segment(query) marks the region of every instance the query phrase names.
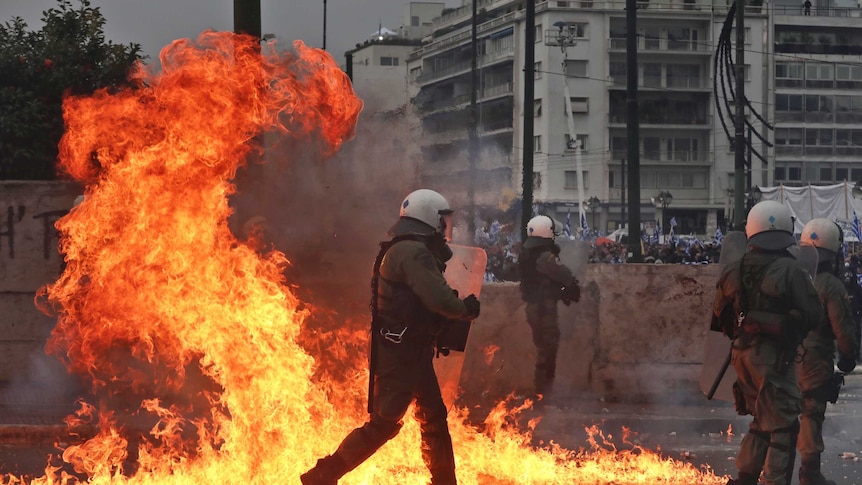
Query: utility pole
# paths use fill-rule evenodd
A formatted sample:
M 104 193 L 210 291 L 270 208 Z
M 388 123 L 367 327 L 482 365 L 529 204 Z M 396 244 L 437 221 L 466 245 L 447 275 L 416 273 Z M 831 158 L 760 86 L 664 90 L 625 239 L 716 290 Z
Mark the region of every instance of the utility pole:
M 327 0 L 323 0 L 323 42 L 322 49 L 326 51 L 327 28 Z
M 624 157 L 621 161 L 621 220 L 623 225 L 625 225 L 626 217 L 626 160 Z
M 736 0 L 736 62 L 735 66 L 736 84 L 736 114 L 734 120 L 735 133 L 734 144 L 735 163 L 734 190 L 733 229 L 739 231 L 743 230 L 743 224 L 745 213 L 744 197 L 745 191 L 745 136 L 744 132 L 745 120 L 744 69 L 744 1 Z
M 527 238 L 526 227 L 532 216 L 533 190 L 534 111 L 535 39 L 535 0 L 527 0 L 525 12 L 524 100 L 523 114 L 522 171 L 522 220 L 521 229 L 522 241 Z
M 471 85 L 470 108 L 470 123 L 468 134 L 468 185 L 467 189 L 469 213 L 468 220 L 468 229 L 471 238 L 475 233 L 476 206 L 475 201 L 476 167 L 479 152 L 478 131 L 477 94 L 479 87 L 477 28 L 478 24 L 477 11 L 477 0 L 472 0 L 471 41 Z
M 261 9 L 260 0 L 233 0 L 234 10 L 234 32 L 246 34 L 261 38 Z
M 638 89 L 638 75 L 637 52 L 638 45 L 637 28 L 637 0 L 626 0 L 626 41 L 627 75 L 627 145 L 628 177 L 629 218 L 628 231 L 628 262 L 642 263 L 640 210 L 639 141 L 639 114 L 637 93 Z

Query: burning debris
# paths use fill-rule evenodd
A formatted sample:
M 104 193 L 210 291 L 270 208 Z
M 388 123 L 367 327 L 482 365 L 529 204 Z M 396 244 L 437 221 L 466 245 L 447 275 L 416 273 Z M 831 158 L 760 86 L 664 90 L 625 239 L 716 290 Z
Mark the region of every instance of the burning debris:
M 291 483 L 365 417 L 364 388 L 368 376 L 360 370 L 367 336 L 363 321 L 339 321 L 340 327 L 309 330 L 308 322 L 328 310 L 301 303 L 283 276 L 288 258 L 277 250 L 261 254 L 254 245 L 237 240 L 228 228 L 229 198 L 236 190 L 233 180 L 262 132 L 276 132 L 302 143 L 313 139 L 322 155 L 333 154 L 353 133 L 362 106 L 330 55 L 295 42 L 292 52 L 263 51 L 255 38 L 206 31 L 196 41 L 178 40 L 161 52 L 162 72 L 137 71 L 138 89 L 67 99 L 64 108 L 67 131 L 61 143 L 61 166 L 86 187 L 86 199 L 58 224 L 67 265 L 63 275 L 40 296 L 59 317 L 47 349 L 90 389 L 69 424 L 93 423 L 97 433 L 73 444 L 31 484 L 92 483 L 189 484 L 208 483 Z M 641 483 L 718 484 L 727 480 L 635 445 L 620 450 L 595 427 L 587 448 L 573 451 L 551 444 L 538 448 L 531 441 L 532 419 L 526 429 L 512 425 L 511 410 L 502 402 L 487 417 L 480 432 L 467 421 L 467 410 L 453 409 L 449 417 L 460 481 L 465 484 Z M 419 426 L 409 418 L 400 434 L 369 461 L 346 476 L 342 483 L 414 483 L 428 479 L 417 443 Z M 341 380 L 333 382 L 316 361 L 309 340 L 317 341 L 344 365 Z M 5 477 L 3 483 L 25 483 L 20 477 Z

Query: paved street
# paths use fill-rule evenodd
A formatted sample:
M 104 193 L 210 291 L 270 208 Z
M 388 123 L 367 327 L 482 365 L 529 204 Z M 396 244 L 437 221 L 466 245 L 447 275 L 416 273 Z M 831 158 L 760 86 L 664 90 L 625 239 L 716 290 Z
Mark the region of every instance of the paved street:
M 632 447 L 622 442 L 622 427 L 629 428 L 633 434 L 629 441 L 649 450 L 660 450 L 664 456 L 690 462 L 696 466 L 710 466 L 718 476 L 735 474 L 734 458 L 749 418 L 737 416 L 730 403 L 706 400 L 697 396 L 681 397 L 676 404 L 642 404 L 608 403 L 583 393 L 571 396 L 558 396 L 541 410 L 543 417 L 534 434 L 535 443 L 553 441 L 568 449 L 587 448 L 587 427 L 597 423 L 619 450 Z M 66 439 L 62 417 L 75 406 L 71 399 L 46 391 L 5 389 L 0 398 L 0 472 L 41 477 L 49 455 L 59 453 L 54 443 Z M 841 484 L 854 485 L 862 484 L 862 462 L 852 458 L 857 455 L 862 460 L 862 372 L 847 377 L 839 402 L 828 407 L 826 426 L 826 451 L 823 457 L 824 474 Z M 527 412 L 524 418 L 536 417 L 541 411 Z M 794 475 L 793 484 L 799 483 Z

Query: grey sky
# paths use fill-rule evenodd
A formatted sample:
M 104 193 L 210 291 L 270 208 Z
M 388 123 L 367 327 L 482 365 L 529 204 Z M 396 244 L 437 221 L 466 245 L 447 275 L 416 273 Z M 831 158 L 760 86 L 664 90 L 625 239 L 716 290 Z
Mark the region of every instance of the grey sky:
M 106 20 L 105 31 L 107 38 L 117 43 L 137 42 L 142 45 L 144 54 L 150 56 L 150 62 L 157 60 L 160 49 L 177 38 L 194 38 L 205 29 L 232 30 L 233 0 L 91 0 L 91 6 L 99 7 Z M 343 53 L 375 32 L 380 23 L 395 31 L 402 23 L 403 7 L 410 0 L 327 0 L 327 49 L 340 65 L 344 60 Z M 323 0 L 261 0 L 262 32 L 275 34 L 283 44 L 298 39 L 313 47 L 323 47 Z M 22 17 L 34 31 L 41 27 L 42 12 L 57 5 L 57 0 L 0 0 L 0 22 L 5 22 L 16 16 Z M 440 0 L 448 6 L 459 6 L 462 0 Z

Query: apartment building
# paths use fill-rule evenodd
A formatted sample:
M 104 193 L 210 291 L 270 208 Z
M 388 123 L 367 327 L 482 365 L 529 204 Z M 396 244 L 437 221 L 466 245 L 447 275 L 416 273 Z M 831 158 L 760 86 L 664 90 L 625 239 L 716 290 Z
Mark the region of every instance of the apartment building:
M 862 11 L 855 2 L 841 4 L 830 1 L 817 1 L 807 14 L 794 2 L 782 2 L 774 7 L 774 101 L 775 139 L 773 175 L 775 184 L 795 185 L 832 183 L 862 180 L 862 59 Z
M 576 212 L 581 189 L 585 200 L 595 197 L 600 202 L 588 212 L 587 222 L 608 233 L 624 223 L 624 173 L 626 153 L 626 26 L 624 1 L 549 0 L 536 3 L 535 81 L 534 118 L 534 200 L 562 221 L 568 212 Z M 729 8 L 702 0 L 668 0 L 664 2 L 638 2 L 641 218 L 650 227 L 658 216 L 677 219 L 677 232 L 710 234 L 730 210 L 734 156 L 716 112 L 712 81 L 715 46 Z M 485 166 L 497 176 L 482 177 L 496 195 L 505 184 L 519 193 L 522 173 L 523 101 L 524 3 L 517 0 L 479 0 L 478 50 L 479 54 L 478 113 L 482 160 L 497 159 L 501 166 Z M 408 60 L 409 77 L 420 89 L 412 107 L 422 119 L 424 149 L 428 163 L 439 168 L 441 177 L 465 165 L 471 81 L 471 6 L 469 1 L 435 20 L 435 32 Z M 766 106 L 764 34 L 769 19 L 761 7 L 748 7 L 746 25 L 746 95 L 755 106 Z M 574 138 L 568 131 L 564 83 L 568 83 L 569 98 L 575 129 Z M 662 211 L 652 201 L 661 191 L 673 194 L 673 202 Z M 577 188 L 576 157 L 581 156 L 585 187 Z M 560 25 L 572 34 L 564 49 L 559 43 Z

